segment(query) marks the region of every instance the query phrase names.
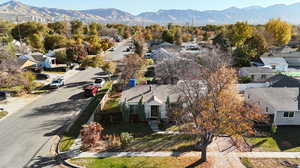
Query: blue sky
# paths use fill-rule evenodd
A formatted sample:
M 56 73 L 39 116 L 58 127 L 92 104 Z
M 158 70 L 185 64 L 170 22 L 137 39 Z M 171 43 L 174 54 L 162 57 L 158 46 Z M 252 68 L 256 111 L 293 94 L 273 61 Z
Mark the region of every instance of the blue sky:
M 159 9 L 184 9 L 207 10 L 219 10 L 234 6 L 237 7 L 246 7 L 254 5 L 267 6 L 277 4 L 289 4 L 293 3 L 300 2 L 300 0 L 19 0 L 21 2 L 35 6 L 41 6 L 58 8 L 69 9 L 84 9 L 107 8 L 117 8 L 129 12 L 133 14 L 137 14 L 146 11 L 156 11 Z M 0 0 L 1 3 L 8 1 L 9 0 Z

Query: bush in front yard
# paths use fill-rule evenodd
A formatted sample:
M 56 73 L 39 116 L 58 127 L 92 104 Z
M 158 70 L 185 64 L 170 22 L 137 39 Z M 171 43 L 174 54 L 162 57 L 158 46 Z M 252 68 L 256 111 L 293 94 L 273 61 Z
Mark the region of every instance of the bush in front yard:
M 87 149 L 95 146 L 98 140 L 100 140 L 101 136 L 101 131 L 102 133 L 103 127 L 98 123 L 94 122 L 83 126 L 82 131 L 81 129 L 80 133 L 82 137 L 82 147 L 83 149 Z
M 120 138 L 122 147 L 125 147 L 129 145 L 134 139 L 133 135 L 127 132 L 123 132 L 125 133 L 121 133 Z

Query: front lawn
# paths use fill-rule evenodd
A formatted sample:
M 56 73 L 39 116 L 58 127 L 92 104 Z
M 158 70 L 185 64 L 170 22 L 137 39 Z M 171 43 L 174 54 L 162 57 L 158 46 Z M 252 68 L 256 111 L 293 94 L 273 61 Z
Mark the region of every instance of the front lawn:
M 192 164 L 198 160 L 200 159 L 196 157 L 125 157 L 123 158 L 117 158 L 89 159 L 91 158 L 83 159 L 75 159 L 71 160 L 72 163 L 81 166 L 88 168 L 184 168 Z M 206 168 L 211 167 L 208 163 L 204 163 L 194 168 Z
M 292 164 L 290 165 L 298 164 L 299 166 L 300 162 L 300 159 L 257 159 L 241 158 L 241 162 L 245 165 L 246 168 L 285 168 L 289 167 L 286 165 Z
M 113 149 L 113 151 L 139 152 L 163 151 L 171 151 L 186 152 L 194 150 L 194 147 L 197 142 L 198 138 L 193 135 L 184 135 L 180 134 L 176 135 L 168 134 L 153 134 L 151 129 L 147 123 L 124 123 L 120 124 L 114 124 L 107 126 L 103 125 L 104 129 L 103 134 L 106 135 L 114 135 L 119 136 L 121 133 L 126 132 L 132 133 L 135 138 L 133 142 L 123 149 L 119 148 Z
M 281 126 L 283 127 L 278 127 L 277 131 L 276 135 L 275 133 L 272 137 L 258 137 L 246 138 L 248 143 L 254 146 L 254 149 L 256 149 L 260 151 L 275 152 L 285 151 L 286 152 L 299 152 L 300 150 L 300 127 L 298 126 Z

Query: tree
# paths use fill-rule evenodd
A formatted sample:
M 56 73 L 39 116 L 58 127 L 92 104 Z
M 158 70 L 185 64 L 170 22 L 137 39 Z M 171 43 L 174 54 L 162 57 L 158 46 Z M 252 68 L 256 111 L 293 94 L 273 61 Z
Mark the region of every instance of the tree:
M 286 22 L 279 19 L 271 19 L 265 26 L 266 31 L 270 33 L 273 37 L 275 41 L 275 45 L 279 46 L 287 44 L 290 41 L 292 33 L 292 26 Z
M 116 69 L 116 64 L 112 62 L 108 62 L 104 63 L 104 65 L 102 67 L 103 71 L 106 72 L 111 73 L 111 74 L 115 73 Z
M 89 27 L 89 35 L 97 35 L 98 37 L 98 24 L 94 22 L 90 24 Z
M 235 86 L 237 82 L 237 78 L 235 70 L 227 66 L 230 61 L 228 54 L 215 52 L 211 52 L 205 63 L 203 63 L 197 77 L 194 81 L 188 80 L 180 82 L 177 88 L 181 95 L 179 102 L 179 105 L 170 111 L 173 115 L 177 115 L 176 119 L 178 124 L 183 124 L 190 125 L 185 131 L 199 135 L 199 140 L 196 146 L 201 152 L 201 158 L 200 163 L 207 161 L 207 146 L 213 142 L 214 137 L 223 134 L 230 136 L 237 137 L 250 134 L 254 132 L 254 127 L 255 121 L 263 119 L 262 111 L 255 105 L 249 105 L 239 95 Z
M 231 45 L 230 40 L 229 42 L 228 38 L 226 38 L 224 33 L 219 33 L 213 40 L 213 44 L 216 45 L 218 45 L 223 51 L 227 51 L 228 49 Z
M 251 49 L 246 46 L 242 46 L 237 48 L 236 48 L 233 53 L 234 61 L 234 65 L 237 67 L 247 67 L 251 66 L 251 60 L 252 60 L 257 57 L 257 52 L 255 50 Z
M 175 33 L 174 40 L 175 40 L 175 44 L 179 46 L 182 44 L 182 33 L 180 29 L 177 29 Z
M 246 46 L 250 49 L 255 51 L 256 52 L 255 56 L 256 58 L 260 56 L 266 52 L 267 50 L 268 45 L 266 40 L 264 36 L 260 34 L 257 34 L 257 33 L 253 35 L 254 36 L 250 38 L 245 41 L 245 46 Z
M 98 56 L 86 57 L 82 60 L 81 67 L 88 67 L 99 68 L 103 66 L 104 64 L 104 60 L 103 56 L 97 55 Z
M 126 86 L 125 85 L 129 79 L 134 78 L 136 78 L 142 75 L 141 69 L 145 64 L 145 60 L 138 55 L 136 54 L 130 54 L 126 56 L 123 61 L 125 65 L 125 66 L 122 72 L 120 79 L 124 86 Z
M 13 28 L 11 33 L 12 33 L 13 38 L 20 41 L 33 36 L 34 34 L 38 34 L 46 32 L 46 29 L 44 25 L 40 23 L 34 22 L 28 22 L 20 24 L 17 25 Z
M 32 35 L 27 38 L 28 43 L 34 48 L 40 50 L 40 51 L 43 50 L 44 45 L 43 40 L 42 34 L 40 33 L 36 33 Z
M 34 82 L 36 78 L 36 77 L 33 73 L 28 71 L 29 72 L 24 72 L 22 73 L 23 81 L 24 88 L 27 93 L 29 93 L 33 90 L 35 86 L 35 82 Z
M 80 131 L 82 142 L 82 147 L 83 149 L 87 149 L 91 147 L 94 147 L 97 143 L 97 141 L 101 139 L 101 136 L 103 128 L 99 123 L 93 122 L 92 123 L 85 125 L 83 125 L 81 131 Z
M 85 46 L 79 45 L 74 45 L 72 46 L 68 48 L 67 48 L 66 52 L 68 60 L 79 63 L 85 58 L 88 54 L 85 48 L 83 47 Z
M 144 41 L 142 40 L 134 40 L 135 52 L 137 54 L 142 57 L 144 56 Z
M 50 32 L 48 33 L 54 34 L 67 35 L 68 33 L 68 25 L 64 22 L 60 21 L 58 22 L 48 23 L 48 25 L 47 25 L 50 30 Z
M 252 36 L 253 32 L 253 27 L 247 24 L 249 23 L 245 22 L 237 22 L 237 23 L 228 27 L 226 32 L 226 36 L 230 41 L 233 46 L 239 46 L 243 45 L 246 40 Z
M 174 36 L 170 30 L 164 30 L 162 34 L 162 40 L 166 42 L 173 43 L 174 41 Z
M 44 44 L 46 50 L 53 50 L 59 48 L 65 47 L 67 43 L 67 38 L 66 40 L 65 36 L 57 34 L 52 34 L 54 35 L 48 35 L 45 37 Z
M 83 28 L 83 23 L 79 20 L 75 20 L 71 22 L 71 33 L 74 35 L 82 35 L 84 31 Z

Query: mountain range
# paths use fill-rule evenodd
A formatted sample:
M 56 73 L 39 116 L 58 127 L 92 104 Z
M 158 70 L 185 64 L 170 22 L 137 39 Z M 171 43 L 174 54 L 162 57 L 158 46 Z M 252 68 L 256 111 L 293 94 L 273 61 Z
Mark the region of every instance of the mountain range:
M 204 11 L 190 10 L 159 10 L 156 12 L 145 12 L 138 15 L 134 15 L 124 11 L 112 8 L 106 9 L 101 8 L 97 9 L 83 10 L 68 10 L 62 9 L 30 6 L 14 0 L 1 4 L 0 5 L 0 18 L 15 21 L 35 21 L 44 22 L 79 19 L 85 22 L 93 22 L 91 21 L 106 23 L 115 23 L 138 24 L 151 24 L 155 23 L 162 24 L 172 23 L 179 24 L 201 25 L 210 24 L 230 24 L 239 21 L 247 21 L 252 24 L 263 24 L 272 18 L 280 18 L 294 24 L 300 24 L 300 18 L 298 14 L 300 10 L 300 3 L 297 3 L 289 5 L 280 4 L 267 7 L 253 6 L 245 8 L 239 8 L 233 7 L 223 10 L 210 10 Z

